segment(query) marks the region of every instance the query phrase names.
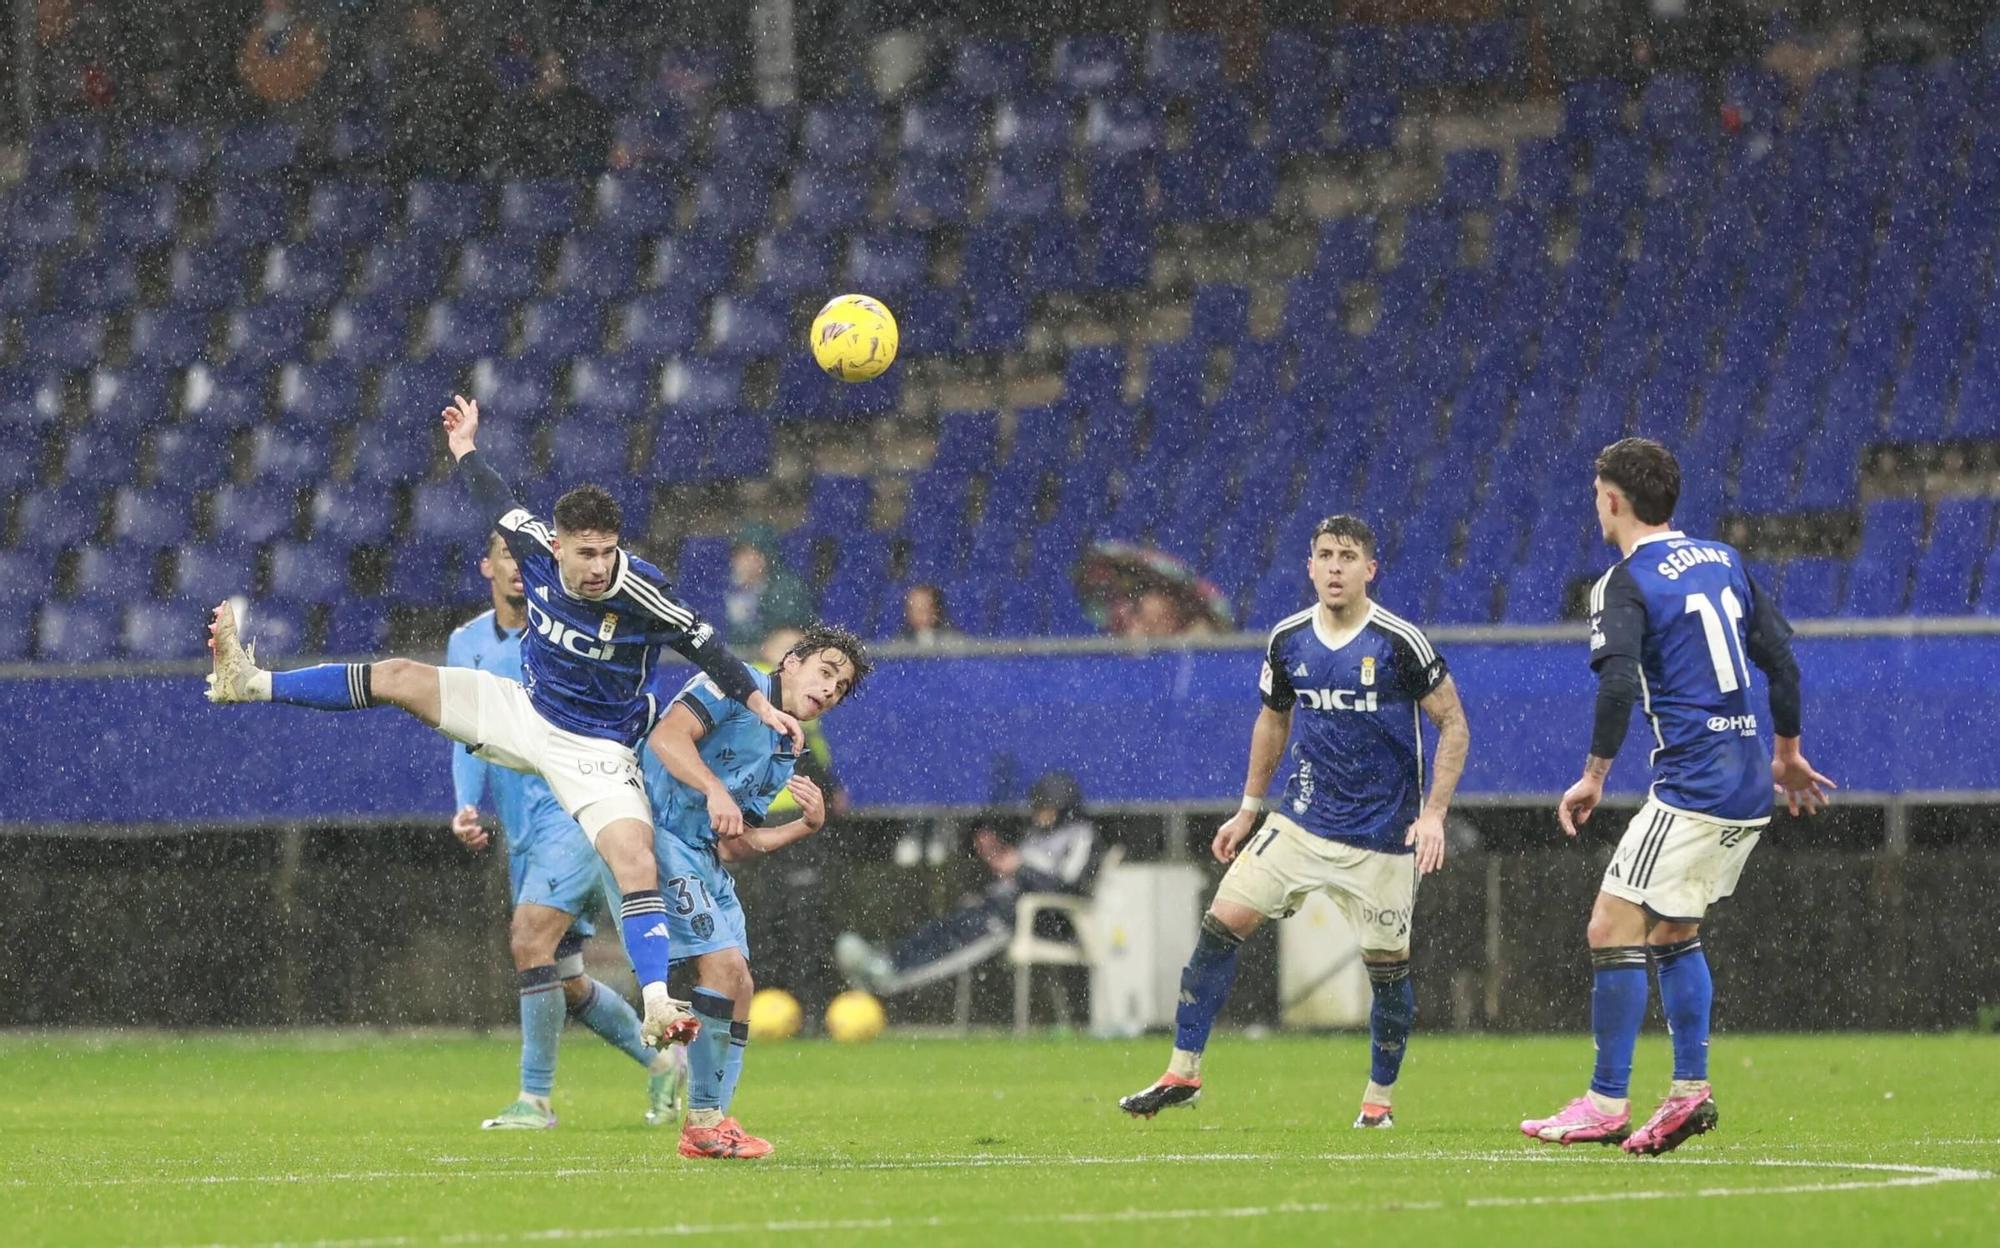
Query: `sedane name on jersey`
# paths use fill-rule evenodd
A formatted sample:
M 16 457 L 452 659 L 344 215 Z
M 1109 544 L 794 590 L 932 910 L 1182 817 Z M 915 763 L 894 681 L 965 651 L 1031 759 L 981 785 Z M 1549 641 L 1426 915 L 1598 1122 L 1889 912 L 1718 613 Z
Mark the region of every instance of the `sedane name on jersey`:
M 1686 571 L 1700 564 L 1719 564 L 1726 567 L 1733 565 L 1728 551 L 1712 547 L 1690 545 L 1681 547 L 1676 544 L 1676 548 L 1657 564 L 1656 571 L 1670 582 L 1676 580 Z

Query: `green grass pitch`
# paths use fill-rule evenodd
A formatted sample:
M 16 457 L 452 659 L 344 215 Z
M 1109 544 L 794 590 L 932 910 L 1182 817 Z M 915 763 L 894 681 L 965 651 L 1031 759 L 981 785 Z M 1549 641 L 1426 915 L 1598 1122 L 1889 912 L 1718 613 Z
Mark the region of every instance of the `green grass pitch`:
M 482 1134 L 476 1123 L 512 1098 L 516 1049 L 512 1039 L 335 1034 L 0 1037 L 0 1199 L 10 1244 L 320 1245 L 324 1248 L 791 1240 L 833 1244 L 1287 1243 L 1300 1244 L 1652 1243 L 1730 1245 L 1994 1242 L 2000 1199 L 2000 1039 L 1972 1036 L 1718 1036 L 1714 1055 L 1722 1127 L 1665 1159 L 1629 1159 L 1594 1146 L 1560 1150 L 1525 1142 L 1514 1125 L 1579 1091 L 1591 1053 L 1588 1037 L 1417 1036 L 1403 1077 L 1394 1132 L 1350 1130 L 1367 1058 L 1362 1036 L 1217 1037 L 1201 1106 L 1135 1122 L 1115 1110 L 1115 1097 L 1146 1084 L 1163 1065 L 1167 1041 L 912 1039 L 893 1034 L 868 1046 L 761 1043 L 752 1047 L 737 1112 L 779 1146 L 776 1157 L 755 1163 L 688 1162 L 674 1155 L 675 1135 L 641 1126 L 642 1080 L 631 1064 L 573 1028 L 563 1048 L 554 1132 Z M 1647 1033 L 1635 1085 L 1649 1099 L 1665 1085 L 1665 1037 Z

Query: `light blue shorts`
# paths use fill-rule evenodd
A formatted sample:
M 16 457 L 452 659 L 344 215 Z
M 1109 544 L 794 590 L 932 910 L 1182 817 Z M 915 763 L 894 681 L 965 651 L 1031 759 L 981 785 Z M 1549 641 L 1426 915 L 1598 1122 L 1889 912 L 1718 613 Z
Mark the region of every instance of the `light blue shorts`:
M 567 820 L 563 826 L 540 829 L 523 843 L 509 845 L 510 890 L 513 905 L 534 904 L 553 908 L 574 916 L 571 932 L 586 938 L 596 930 L 586 915 L 595 912 L 602 901 L 614 915 L 618 910 L 605 895 L 605 879 L 600 858 L 579 827 Z
M 674 962 L 730 948 L 740 949 L 747 960 L 749 951 L 744 913 L 737 896 L 733 880 L 711 848 L 696 848 L 671 835 L 663 834 L 655 837 L 663 900 L 667 906 L 672 958 Z

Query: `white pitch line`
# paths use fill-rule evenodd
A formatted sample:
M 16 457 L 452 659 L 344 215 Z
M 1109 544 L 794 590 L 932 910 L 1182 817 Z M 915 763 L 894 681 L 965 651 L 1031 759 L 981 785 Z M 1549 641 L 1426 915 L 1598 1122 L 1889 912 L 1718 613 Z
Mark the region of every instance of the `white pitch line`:
M 1343 1211 L 1399 1212 L 1595 1204 L 1695 1196 L 1711 1198 L 1832 1193 L 1917 1187 L 1994 1179 L 1992 1171 L 1898 1163 L 1819 1161 L 1802 1159 L 1662 1158 L 1639 1164 L 1669 1167 L 1714 1166 L 1769 1169 L 1812 1169 L 1864 1173 L 1887 1177 L 1749 1187 L 1718 1186 L 1693 1189 L 1652 1189 L 1519 1197 L 1472 1197 L 1459 1200 L 1344 1204 L 1293 1202 L 1256 1206 L 1080 1211 L 995 1218 L 897 1217 L 747 1221 L 699 1224 L 671 1223 L 621 1227 L 555 1228 L 513 1232 L 472 1232 L 430 1237 L 404 1235 L 245 1244 L 218 1243 L 182 1246 L 186 1248 L 463 1248 L 493 1245 L 590 1242 L 604 1239 L 883 1230 L 943 1229 L 997 1225 L 1107 1225 L 1146 1222 L 1203 1221 L 1322 1215 Z M 1439 1152 L 1415 1153 L 1325 1153 L 1287 1159 L 1276 1154 L 1166 1155 L 1126 1157 L 1047 1158 L 988 1155 L 864 1164 L 871 1168 L 979 1167 L 1055 1163 L 1113 1165 L 1200 1161 L 1295 1161 L 1403 1163 L 1411 1160 L 1536 1162 L 1588 1166 L 1632 1166 L 1627 1160 L 1532 1152 Z M 442 1172 L 487 1177 L 513 1177 L 521 1172 Z M 798 1165 L 792 1169 L 863 1168 Z M 778 1168 L 758 1165 L 753 1172 Z
M 1633 1164 L 1616 1153 L 1538 1149 L 1531 1151 L 1420 1151 L 1393 1153 L 1178 1153 L 1096 1156 L 985 1154 L 894 1159 L 758 1162 L 756 1173 L 956 1170 L 1035 1167 L 1053 1164 L 1073 1166 L 1114 1166 L 1237 1163 L 1323 1163 L 1488 1162 L 1580 1166 Z M 453 1180 L 523 1180 L 634 1176 L 657 1177 L 667 1172 L 657 1165 L 561 1167 L 460 1167 L 336 1172 L 285 1172 L 269 1174 L 149 1175 L 63 1179 L 64 1188 L 143 1186 L 291 1185 Z M 1818 1161 L 1795 1159 L 1749 1159 L 1731 1156 L 1654 1159 L 1651 1165 L 1842 1169 L 1918 1175 L 1950 1175 L 1929 1181 L 1969 1181 L 1994 1177 L 1990 1172 L 1894 1163 Z M 48 1180 L 10 1179 L 0 1183 L 0 1187 L 46 1187 Z

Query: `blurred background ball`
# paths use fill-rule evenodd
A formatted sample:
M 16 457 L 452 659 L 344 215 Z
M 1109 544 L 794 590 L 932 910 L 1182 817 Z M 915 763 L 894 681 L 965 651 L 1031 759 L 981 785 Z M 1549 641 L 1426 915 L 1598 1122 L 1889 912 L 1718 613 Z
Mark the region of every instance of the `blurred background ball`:
M 814 319 L 810 334 L 810 345 L 818 365 L 830 375 L 844 382 L 863 382 L 881 375 L 894 361 L 899 345 L 899 329 L 889 310 L 877 300 L 863 295 L 845 294 L 828 302 Z
M 754 993 L 749 1009 L 748 1024 L 752 1039 L 764 1041 L 789 1039 L 797 1034 L 802 1022 L 801 1005 L 792 994 L 780 988 L 763 988 Z
M 882 1033 L 886 1025 L 886 1017 L 882 1005 L 874 996 L 860 990 L 851 990 L 839 994 L 829 1004 L 825 1016 L 826 1032 L 839 1043 L 857 1043 L 870 1041 Z

